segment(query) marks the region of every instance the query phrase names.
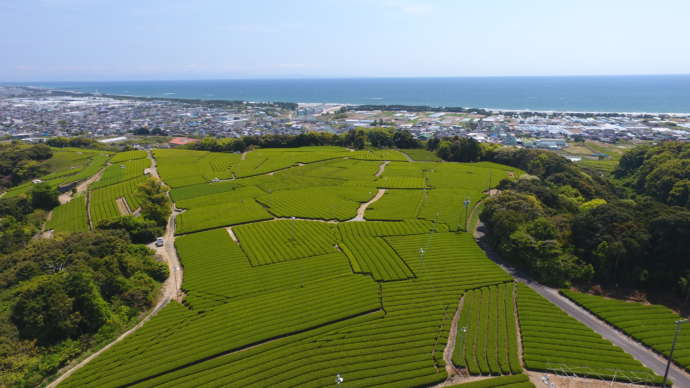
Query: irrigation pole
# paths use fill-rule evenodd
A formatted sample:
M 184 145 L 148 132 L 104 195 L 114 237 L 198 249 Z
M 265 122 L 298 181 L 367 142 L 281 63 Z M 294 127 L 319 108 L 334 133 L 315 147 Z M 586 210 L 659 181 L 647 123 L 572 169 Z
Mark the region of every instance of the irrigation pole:
M 670 367 L 677 340 L 678 335 L 680 330 L 680 325 L 684 323 L 688 323 L 688 319 L 682 319 L 674 322 L 676 326 L 671 349 L 668 358 L 667 364 L 665 370 L 663 381 L 663 386 L 666 387 L 668 386 L 667 379 Z

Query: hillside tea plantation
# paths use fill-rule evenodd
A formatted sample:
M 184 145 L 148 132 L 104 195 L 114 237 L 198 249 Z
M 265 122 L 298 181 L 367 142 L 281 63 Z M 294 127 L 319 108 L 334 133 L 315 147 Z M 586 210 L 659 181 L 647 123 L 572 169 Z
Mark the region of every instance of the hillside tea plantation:
M 640 381 L 659 382 L 651 371 L 523 286 L 516 286 L 511 276 L 486 257 L 471 235 L 464 231 L 464 199 L 471 199 L 470 211 L 500 179 L 517 179 L 523 172 L 505 166 L 488 163 L 464 164 L 440 162 L 427 152 L 387 150 L 353 150 L 337 147 L 307 147 L 284 149 L 260 149 L 241 154 L 171 149 L 153 151 L 155 165 L 175 204 L 175 247 L 183 267 L 182 303 L 171 301 L 140 329 L 101 354 L 62 382 L 59 387 L 333 387 L 337 373 L 344 377 L 346 387 L 411 387 L 435 385 L 449 377 L 444 352 L 449 348 L 455 368 L 467 374 L 499 377 L 471 383 L 478 387 L 531 387 L 522 366 L 541 372 L 565 367 L 587 376 L 607 378 L 622 371 Z M 91 223 L 119 215 L 122 198 L 132 212 L 138 207 L 136 189 L 150 160 L 138 151 L 117 154 L 104 174 L 104 180 L 88 192 Z M 84 218 L 75 208 L 87 206 L 81 196 L 58 209 L 52 221 L 56 229 L 83 228 L 62 221 L 69 212 Z
M 518 312 L 523 344 L 525 365 L 528 369 L 537 370 L 574 373 L 580 376 L 598 377 L 608 379 L 614 378 L 636 382 L 659 383 L 663 380 L 619 348 L 571 317 L 523 284 L 518 284 Z
M 568 290 L 562 290 L 561 293 L 628 335 L 668 358 L 676 328 L 674 322 L 683 318 L 666 307 L 658 305 L 647 305 L 640 303 L 619 301 L 594 295 L 586 294 Z M 690 325 L 686 324 L 681 327 L 673 357 L 674 362 L 690 372 L 690 329 Z
M 50 218 L 45 227 L 46 230 L 53 230 L 56 232 L 81 232 L 89 230 L 86 208 L 86 201 L 84 196 L 78 196 L 65 204 L 61 205 L 54 209 Z
M 45 162 L 53 172 L 38 178 L 54 187 L 57 187 L 85 180 L 94 175 L 103 168 L 110 156 L 104 152 L 100 151 L 76 148 L 52 148 L 53 157 Z M 4 196 L 9 198 L 28 193 L 33 184 L 29 182 L 24 184 L 14 187 L 7 191 Z

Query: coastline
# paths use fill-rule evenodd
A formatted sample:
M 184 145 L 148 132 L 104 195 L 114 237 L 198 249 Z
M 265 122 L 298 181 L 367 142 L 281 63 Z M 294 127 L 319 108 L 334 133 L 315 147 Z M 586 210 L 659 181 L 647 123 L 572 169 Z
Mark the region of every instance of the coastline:
M 636 111 L 557 110 L 553 109 L 521 109 L 490 107 L 477 107 L 430 105 L 400 104 L 366 104 L 329 102 L 273 101 L 275 100 L 253 101 L 240 99 L 197 97 L 193 98 L 185 97 L 175 97 L 175 93 L 167 93 L 163 96 L 120 94 L 89 92 L 29 85 L 7 86 L 41 92 L 63 93 L 77 97 L 97 97 L 121 99 L 136 99 L 147 100 L 176 101 L 184 103 L 220 103 L 235 104 L 239 103 L 254 104 L 295 104 L 303 106 L 312 106 L 321 105 L 351 107 L 381 107 L 377 110 L 393 110 L 386 107 L 395 107 L 398 112 L 406 109 L 417 110 L 422 107 L 439 112 L 443 112 L 461 109 L 468 111 L 482 111 L 494 114 L 532 113 L 565 115 L 569 114 L 586 115 L 616 115 L 632 117 L 641 116 L 656 116 L 663 115 L 675 117 L 690 117 L 690 112 Z M 0 84 L 0 87 L 6 86 Z

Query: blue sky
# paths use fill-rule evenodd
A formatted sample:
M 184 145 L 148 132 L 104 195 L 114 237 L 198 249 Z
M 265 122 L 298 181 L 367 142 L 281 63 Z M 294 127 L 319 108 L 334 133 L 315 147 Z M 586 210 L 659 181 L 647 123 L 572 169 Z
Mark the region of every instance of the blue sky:
M 244 1 L 220 0 L 0 0 L 0 81 L 184 79 L 315 77 L 366 77 L 636 74 L 690 74 L 690 42 L 687 21 L 690 10 L 689 0 L 579 0 L 575 1 L 555 0 L 339 0 L 258 0 Z

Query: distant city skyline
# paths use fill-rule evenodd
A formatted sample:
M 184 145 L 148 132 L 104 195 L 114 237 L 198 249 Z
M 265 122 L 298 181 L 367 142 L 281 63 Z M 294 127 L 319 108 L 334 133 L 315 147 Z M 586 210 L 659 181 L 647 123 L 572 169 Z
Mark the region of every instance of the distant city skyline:
M 450 77 L 690 74 L 690 42 L 687 38 L 685 17 L 690 13 L 690 1 L 664 0 L 653 4 L 639 0 L 583 1 L 568 3 L 539 0 L 523 2 L 492 0 L 482 2 L 402 0 L 365 1 L 306 0 L 290 2 L 262 0 L 240 3 L 211 0 L 192 2 L 180 0 L 124 1 L 84 0 L 0 0 L 1 34 L 0 82 L 126 80 L 165 80 L 289 78 Z

